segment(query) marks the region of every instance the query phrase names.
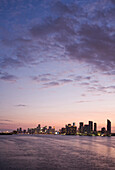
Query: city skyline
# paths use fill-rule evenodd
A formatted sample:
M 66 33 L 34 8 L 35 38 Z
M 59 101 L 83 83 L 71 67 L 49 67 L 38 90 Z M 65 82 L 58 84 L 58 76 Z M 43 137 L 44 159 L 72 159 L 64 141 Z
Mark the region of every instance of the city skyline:
M 21 127 L 17 128 L 17 130 L 14 130 L 10 133 L 8 131 L 4 132 L 1 133 L 3 134 L 46 134 L 63 135 L 71 135 L 88 136 L 110 136 L 108 137 L 112 136 L 110 135 L 115 136 L 115 133 L 112 133 L 111 130 L 111 122 L 108 118 L 107 121 L 106 127 L 101 127 L 101 130 L 97 129 L 97 123 L 92 121 L 88 121 L 88 124 L 84 124 L 84 122 L 79 122 L 79 126 L 76 126 L 76 124 L 74 121 L 73 124 L 71 124 L 69 123 L 64 126 L 66 127 L 62 127 L 58 130 L 55 129 L 55 126 L 51 127 L 53 126 L 48 126 L 46 125 L 42 127 L 41 124 L 38 124 L 38 126 L 33 128 L 24 129 Z
M 76 127 L 76 133 L 79 132 L 79 133 L 83 133 L 84 131 L 84 134 L 86 130 L 87 133 L 93 134 L 93 132 L 96 136 L 97 132 L 101 132 L 100 131 L 104 133 L 105 131 L 107 135 L 108 134 L 109 134 L 113 133 L 111 131 L 111 122 L 108 118 L 107 120 L 106 127 L 104 126 L 105 127 L 101 127 L 101 129 L 98 128 L 97 123 L 90 120 L 90 122 L 89 120 L 87 124 L 86 124 L 83 122 L 77 122 L 79 123 L 73 122 L 73 125 L 70 124 L 72 123 L 65 124 L 65 127 L 63 126 L 58 129 L 55 128 L 55 125 L 51 126 L 51 125 L 40 126 L 42 125 L 40 124 L 39 123 L 37 127 L 30 127 L 32 128 L 28 127 L 29 128 L 25 129 L 22 127 L 18 127 L 17 130 L 17 134 L 18 132 L 21 133 L 23 132 L 24 133 L 30 132 L 28 133 L 36 133 L 36 134 L 43 131 L 44 132 L 46 132 L 46 129 L 47 131 L 49 126 L 49 129 L 53 129 L 53 132 L 60 132 L 63 128 L 64 130 L 67 126 L 70 127 Z M 0 131 L 1 132 L 13 132 L 13 131 L 16 132 L 16 128 L 15 130 L 11 131 Z M 77 125 L 78 123 L 78 127 Z
M 93 1 L 93 0 L 82 1 L 78 0 L 50 0 L 46 1 L 30 0 L 24 1 L 26 0 L 1 0 L 0 3 L 0 130 L 10 129 L 14 129 L 21 126 L 25 128 L 34 127 L 39 121 L 44 126 L 47 124 L 52 126 L 55 125 L 56 129 L 58 129 L 69 122 L 79 122 L 83 121 L 86 125 L 88 119 L 94 121 L 98 124 L 98 128 L 105 127 L 105 119 L 110 119 L 112 123 L 112 132 L 115 132 L 115 37 L 115 25 L 114 18 L 115 4 L 113 0 L 105 0 L 101 1 L 97 0 Z

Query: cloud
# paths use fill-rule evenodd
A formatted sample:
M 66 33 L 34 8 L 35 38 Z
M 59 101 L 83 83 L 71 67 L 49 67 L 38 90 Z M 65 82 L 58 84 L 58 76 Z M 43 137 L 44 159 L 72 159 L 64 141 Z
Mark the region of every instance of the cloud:
M 63 33 L 63 31 L 65 32 L 64 35 L 66 33 L 70 35 L 75 35 L 74 29 L 72 29 L 70 25 L 68 25 L 67 21 L 68 21 L 67 19 L 63 17 L 59 17 L 55 19 L 54 20 L 51 16 L 50 18 L 46 18 L 45 22 L 43 24 L 39 24 L 34 26 L 30 29 L 31 34 L 35 37 L 37 36 L 39 38 L 46 36 L 50 34 L 61 33 Z
M 82 97 L 85 97 L 87 95 L 85 94 L 81 94 Z
M 81 101 L 76 101 L 76 103 L 84 103 L 91 102 L 91 101 L 79 100 Z
M 115 67 L 115 60 L 114 56 L 115 50 L 115 41 L 113 36 L 110 36 L 110 31 L 105 27 L 94 25 L 85 24 L 80 27 L 80 31 L 78 31 L 78 32 L 80 39 L 80 43 L 74 43 L 70 45 L 66 46 L 66 48 L 69 53 L 71 59 L 89 63 L 89 64 L 99 68 L 101 70 L 107 70 L 114 69 Z
M 42 85 L 46 88 L 53 87 L 61 85 L 59 83 L 59 82 L 52 81 L 54 82 L 45 83 Z
M 0 122 L 12 122 L 12 120 L 4 119 L 0 119 Z
M 40 83 L 43 87 L 47 88 L 45 87 L 49 88 L 55 86 L 59 86 L 64 85 L 70 83 L 74 82 L 72 81 L 74 80 L 66 78 L 62 79 L 58 78 L 62 76 L 57 74 L 58 75 L 54 75 L 49 73 L 45 73 L 47 74 L 42 74 L 37 76 L 33 76 L 31 77 L 33 81 L 36 81 L 39 85 Z
M 13 121 L 8 119 L 0 119 L 0 125 L 6 126 L 4 125 L 11 125 L 9 124 L 13 123 Z
M 8 58 L 4 58 L 0 63 L 1 67 L 4 68 L 11 67 L 15 67 L 15 68 L 24 66 L 23 62 L 22 62 L 17 59 L 15 59 L 7 57 Z
M 91 80 L 91 76 L 80 76 L 82 75 L 75 76 L 74 74 L 74 80 L 76 81 L 80 81 L 87 80 L 87 81 Z
M 90 84 L 91 83 L 83 82 L 81 83 L 80 84 L 80 85 L 85 86 L 89 86 Z
M 41 74 L 37 76 L 33 76 L 31 77 L 32 79 L 33 80 L 39 83 L 42 82 L 47 82 L 52 80 L 54 76 L 52 74 L 48 73 L 44 74 Z
M 96 0 L 95 2 L 91 1 L 87 1 L 87 3 L 84 1 L 75 1 L 66 3 L 65 1 L 51 1 L 47 2 L 43 1 L 35 4 L 28 0 L 27 6 L 23 7 L 23 2 L 16 6 L 18 10 L 27 13 L 34 8 L 32 16 L 27 15 L 27 20 L 23 23 L 25 27 L 21 27 L 22 23 L 19 22 L 18 31 L 12 29 L 12 31 L 8 33 L 7 37 L 4 35 L 1 42 L 1 47 L 6 50 L 2 51 L 1 54 L 2 58 L 0 62 L 0 66 L 5 67 L 23 67 L 38 64 L 49 61 L 50 62 L 53 60 L 61 60 L 78 62 L 82 62 L 86 63 L 94 69 L 98 69 L 102 71 L 107 71 L 111 72 L 115 71 L 115 59 L 114 54 L 115 54 L 114 21 L 113 16 L 115 8 L 113 1 L 108 1 L 104 0 L 103 3 Z M 15 7 L 10 9 L 11 14 L 15 13 L 16 11 Z M 16 19 L 14 14 L 14 19 L 11 26 L 15 25 Z M 41 14 L 39 11 L 39 7 L 40 9 L 42 5 Z M 9 16 L 7 16 L 7 21 L 9 21 Z M 20 20 L 21 15 L 17 18 Z M 3 23 L 3 28 L 6 28 Z M 36 16 L 35 12 L 39 14 Z M 13 48 L 9 48 L 10 45 Z M 39 15 L 39 18 L 37 16 Z
M 93 93 L 97 92 L 104 93 L 109 93 L 107 94 L 113 93 L 114 95 L 115 91 L 115 86 L 114 85 L 112 86 L 103 86 L 99 84 L 95 85 L 96 86 L 91 86 L 91 84 L 87 87 L 89 92 L 93 92 Z
M 6 73 L 8 72 L 0 72 L 0 80 L 12 82 L 16 82 L 18 78 L 19 77 Z
M 26 107 L 28 105 L 22 104 L 19 104 L 14 106 L 18 107 Z
M 59 81 L 64 84 L 73 82 L 73 80 L 69 79 L 63 79 L 59 80 Z
M 68 6 L 59 1 L 58 1 L 54 4 L 53 5 L 51 9 L 53 12 L 59 14 L 57 15 L 61 15 L 71 13 L 73 12 Z

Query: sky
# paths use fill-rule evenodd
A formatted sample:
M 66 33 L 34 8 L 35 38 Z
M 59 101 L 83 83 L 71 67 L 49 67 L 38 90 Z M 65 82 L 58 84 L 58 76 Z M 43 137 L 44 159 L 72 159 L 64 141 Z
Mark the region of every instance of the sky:
M 9 129 L 17 129 L 18 127 L 27 128 L 37 127 L 39 123 L 43 126 L 55 126 L 56 130 L 62 127 L 66 124 L 75 122 L 78 128 L 80 120 L 87 124 L 89 120 L 96 121 L 99 131 L 101 127 L 106 127 L 108 118 L 112 123 L 112 132 L 115 132 L 115 16 L 115 0 L 33 0 L 0 0 L 0 130 Z

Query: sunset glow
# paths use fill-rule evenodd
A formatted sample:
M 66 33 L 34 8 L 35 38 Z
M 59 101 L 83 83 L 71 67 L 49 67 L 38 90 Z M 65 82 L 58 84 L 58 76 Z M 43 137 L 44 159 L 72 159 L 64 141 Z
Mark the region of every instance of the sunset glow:
M 114 20 L 115 12 L 115 1 L 111 0 L 96 1 L 90 0 L 85 1 L 77 0 L 49 0 L 35 1 L 29 0 L 1 0 L 0 3 L 0 131 L 8 129 L 15 129 L 18 127 L 29 128 L 36 127 L 39 123 L 43 126 L 54 126 L 57 130 L 66 124 L 76 122 L 77 128 L 80 121 L 86 123 L 90 120 L 97 123 L 97 130 L 106 125 L 107 119 L 111 120 L 112 132 L 115 132 L 115 28 L 115 24 Z

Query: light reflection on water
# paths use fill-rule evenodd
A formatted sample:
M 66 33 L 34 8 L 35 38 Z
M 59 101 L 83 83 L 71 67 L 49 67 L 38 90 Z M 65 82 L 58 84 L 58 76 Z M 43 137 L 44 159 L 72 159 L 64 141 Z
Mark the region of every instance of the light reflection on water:
M 66 169 L 72 170 L 75 169 L 86 169 L 90 170 L 94 169 L 101 170 L 106 170 L 115 169 L 115 137 L 96 137 L 80 136 L 76 136 L 42 135 L 13 135 L 11 136 L 0 136 L 0 170 L 13 169 L 22 169 L 20 170 L 31 169 Z

